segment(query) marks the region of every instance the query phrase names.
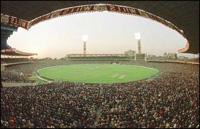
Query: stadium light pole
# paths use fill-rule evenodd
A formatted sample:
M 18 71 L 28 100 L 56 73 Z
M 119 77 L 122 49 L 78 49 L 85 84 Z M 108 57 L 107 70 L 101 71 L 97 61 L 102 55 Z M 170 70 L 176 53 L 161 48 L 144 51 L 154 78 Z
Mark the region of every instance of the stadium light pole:
M 83 44 L 84 42 L 83 55 L 86 56 L 86 43 L 88 39 L 88 35 L 83 35 L 82 38 Z
M 147 60 L 147 53 L 145 53 L 145 63 Z
M 135 39 L 137 39 L 138 43 L 138 54 L 142 53 L 141 52 L 141 45 L 140 47 L 141 43 L 140 45 L 141 36 L 140 33 L 135 33 Z M 135 56 L 135 61 L 136 59 L 137 53 Z
M 138 54 L 141 54 L 141 42 L 140 44 L 141 40 L 141 34 L 139 33 L 135 33 L 135 37 L 138 41 Z

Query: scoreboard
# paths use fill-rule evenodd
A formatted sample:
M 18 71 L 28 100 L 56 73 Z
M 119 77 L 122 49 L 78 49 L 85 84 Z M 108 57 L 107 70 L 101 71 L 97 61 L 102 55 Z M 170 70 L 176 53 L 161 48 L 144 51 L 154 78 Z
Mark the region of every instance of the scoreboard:
M 145 53 L 139 53 L 141 54 L 136 54 L 136 59 L 145 59 Z

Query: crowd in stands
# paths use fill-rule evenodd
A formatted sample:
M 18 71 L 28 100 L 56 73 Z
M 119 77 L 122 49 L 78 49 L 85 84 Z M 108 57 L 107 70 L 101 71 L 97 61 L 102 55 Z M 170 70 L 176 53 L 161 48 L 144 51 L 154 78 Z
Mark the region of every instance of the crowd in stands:
M 24 74 L 19 72 L 16 72 L 16 70 L 7 70 L 7 69 L 1 72 L 1 81 L 4 82 L 13 82 L 17 83 L 16 82 L 26 83 L 29 82 L 33 82 L 27 78 L 26 78 Z
M 32 74 L 39 69 L 51 66 L 62 65 L 66 64 L 66 61 L 62 61 L 63 60 L 59 61 L 38 61 L 28 64 L 24 64 L 16 65 L 6 66 L 6 69 L 5 70 L 1 72 L 1 81 L 6 82 L 4 81 L 9 82 L 32 82 L 27 78 L 24 76 L 27 74 Z
M 173 73 L 168 74 L 163 74 L 163 78 L 159 78 L 148 82 L 144 82 L 132 83 L 128 87 L 120 85 L 109 87 L 104 87 L 104 90 L 107 92 L 103 98 L 102 107 L 102 113 L 99 121 L 97 125 L 98 128 L 156 128 L 154 127 L 163 128 L 184 128 L 199 127 L 199 90 L 198 78 L 193 76 L 186 76 L 181 74 Z
M 127 62 L 124 64 L 133 64 L 146 66 L 159 69 L 163 72 L 159 76 L 153 79 L 122 84 L 119 83 L 110 85 L 104 84 L 91 84 L 62 82 L 57 82 L 35 86 L 19 87 L 3 87 L 1 90 L 1 128 L 15 128 L 22 127 L 35 128 L 39 127 L 44 128 L 89 128 L 93 127 L 100 128 L 175 128 L 199 128 L 199 65 L 193 65 L 181 64 L 163 63 Z M 34 64 L 27 65 L 27 68 L 18 68 L 16 71 L 33 72 L 35 68 L 33 65 L 38 69 L 38 65 L 40 65 L 39 68 L 47 66 L 44 62 L 42 67 L 40 62 L 39 64 Z M 52 62 L 49 66 L 54 65 L 63 64 L 60 62 L 57 64 Z
M 10 63 L 23 62 L 32 61 L 28 58 L 1 58 L 1 61 L 5 63 Z
M 23 127 L 21 128 L 29 127 L 33 127 L 35 128 L 40 127 L 44 128 L 53 127 L 67 127 L 65 128 L 74 127 L 90 127 L 94 124 L 94 120 L 96 116 L 95 112 L 96 112 L 97 108 L 100 103 L 95 100 L 98 100 L 98 91 L 99 93 L 98 87 L 87 88 L 85 85 L 76 86 L 72 83 L 52 83 L 54 84 L 49 84 L 33 87 L 29 87 L 3 88 L 2 91 L 1 111 L 6 113 L 1 114 L 1 122 L 2 127 Z M 14 122 L 9 121 L 14 119 Z

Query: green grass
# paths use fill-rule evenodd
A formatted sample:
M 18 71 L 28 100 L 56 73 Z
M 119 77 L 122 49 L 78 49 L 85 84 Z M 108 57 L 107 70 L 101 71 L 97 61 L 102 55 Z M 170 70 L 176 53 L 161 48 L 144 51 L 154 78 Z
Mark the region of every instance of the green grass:
M 88 64 L 86 65 L 70 65 L 62 66 L 50 67 L 38 70 L 38 72 L 40 76 L 48 78 L 53 79 L 56 81 L 66 81 L 75 82 L 94 83 L 108 84 L 117 83 L 124 83 L 129 82 L 146 79 L 156 75 L 160 72 L 157 70 L 146 67 L 130 65 L 120 65 L 102 64 Z

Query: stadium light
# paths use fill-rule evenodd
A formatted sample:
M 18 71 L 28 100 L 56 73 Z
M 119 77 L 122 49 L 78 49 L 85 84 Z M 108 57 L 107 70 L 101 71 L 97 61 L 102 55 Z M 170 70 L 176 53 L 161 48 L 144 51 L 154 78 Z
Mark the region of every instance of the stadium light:
M 139 40 L 141 39 L 141 34 L 139 33 L 135 33 L 135 37 L 138 41 Z
M 184 31 L 183 30 L 179 30 L 182 32 L 180 33 L 184 33 Z
M 82 37 L 82 41 L 85 42 L 88 40 L 88 35 L 83 35 Z

